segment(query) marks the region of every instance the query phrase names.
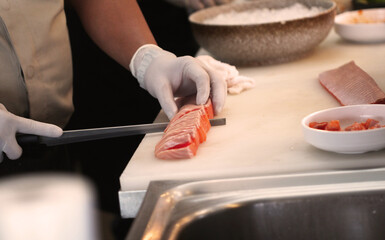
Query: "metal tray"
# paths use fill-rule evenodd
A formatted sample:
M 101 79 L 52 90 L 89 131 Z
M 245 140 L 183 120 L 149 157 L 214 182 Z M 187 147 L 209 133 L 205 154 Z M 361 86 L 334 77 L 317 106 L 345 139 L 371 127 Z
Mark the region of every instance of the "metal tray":
M 142 239 L 254 239 L 280 239 L 284 240 L 299 239 L 337 239 L 341 240 L 350 239 L 385 239 L 385 229 L 381 226 L 385 219 L 385 169 L 376 169 L 285 175 L 266 177 L 240 178 L 193 182 L 162 181 L 151 182 L 141 208 L 128 236 L 127 240 Z

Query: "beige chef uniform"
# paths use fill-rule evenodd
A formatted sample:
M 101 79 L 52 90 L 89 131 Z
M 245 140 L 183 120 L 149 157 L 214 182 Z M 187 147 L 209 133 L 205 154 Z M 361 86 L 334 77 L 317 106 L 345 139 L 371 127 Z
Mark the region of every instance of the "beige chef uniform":
M 63 0 L 0 0 L 0 103 L 4 104 L 9 111 L 20 116 L 31 118 L 39 121 L 52 123 L 62 127 L 67 123 L 73 111 L 72 94 L 72 65 L 70 45 L 64 10 Z

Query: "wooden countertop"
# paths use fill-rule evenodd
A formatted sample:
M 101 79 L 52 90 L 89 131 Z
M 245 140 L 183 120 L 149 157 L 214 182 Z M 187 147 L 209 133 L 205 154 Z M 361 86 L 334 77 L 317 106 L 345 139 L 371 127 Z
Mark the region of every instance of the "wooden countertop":
M 278 65 L 238 68 L 240 74 L 254 78 L 257 84 L 255 88 L 237 95 L 228 96 L 224 110 L 218 117 L 227 117 L 227 126 L 212 127 L 205 143 L 201 144 L 196 157 L 188 160 L 168 161 L 156 159 L 154 155 L 155 144 L 161 139 L 162 133 L 150 134 L 146 135 L 120 177 L 121 191 L 146 190 L 151 180 L 198 180 L 236 177 L 337 170 L 385 167 L 385 150 L 357 155 L 345 155 L 318 150 L 304 141 L 300 123 L 303 117 L 312 112 L 331 107 L 339 106 L 338 102 L 318 83 L 318 74 L 324 71 L 338 67 L 352 60 L 365 71 L 374 78 L 380 87 L 385 90 L 385 43 L 375 44 L 358 44 L 346 42 L 341 39 L 332 31 L 325 41 L 308 57 L 295 61 Z M 161 113 L 156 121 L 166 120 L 165 114 Z

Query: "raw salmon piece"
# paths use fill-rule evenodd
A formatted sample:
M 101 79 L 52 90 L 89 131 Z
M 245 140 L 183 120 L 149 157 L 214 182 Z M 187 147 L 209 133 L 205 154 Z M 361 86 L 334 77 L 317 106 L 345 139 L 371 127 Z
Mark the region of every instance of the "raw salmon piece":
M 195 98 L 189 97 L 187 97 L 187 100 L 182 101 L 180 100 L 179 104 L 186 103 L 179 110 L 175 116 L 171 119 L 169 125 L 165 130 L 165 133 L 170 125 L 171 126 L 172 126 L 174 121 L 176 121 L 188 113 L 197 111 L 201 113 L 202 115 L 206 115 L 210 119 L 214 117 L 214 114 L 211 99 L 208 99 L 207 103 L 205 105 L 201 106 L 193 104 L 192 102 L 195 102 Z
M 157 144 L 155 152 L 156 154 L 166 150 L 179 148 L 185 146 L 192 144 L 199 145 L 199 141 L 195 138 L 189 134 L 180 134 L 178 135 L 172 135 L 174 136 L 170 138 L 170 137 L 163 139 Z
M 170 128 L 167 133 L 164 134 L 160 142 L 157 144 L 156 149 L 160 149 L 165 148 L 165 149 L 170 148 L 174 146 L 188 141 L 190 142 L 194 141 L 198 144 L 204 141 L 206 133 L 202 133 L 198 131 L 198 129 L 195 125 L 189 126 L 181 126 L 178 128 Z M 201 135 L 204 134 L 204 136 Z
M 184 115 L 192 111 L 197 111 L 201 110 L 201 106 L 197 105 L 196 104 L 196 99 L 194 95 L 191 96 L 177 99 L 176 102 L 179 107 L 179 109 L 175 116 L 171 119 L 170 123 L 178 119 Z
M 206 115 L 206 117 L 202 117 L 202 115 L 197 111 L 187 113 L 184 117 L 177 120 L 173 122 L 169 128 L 165 132 L 165 136 L 163 137 L 167 137 L 168 135 L 177 133 L 177 134 L 182 131 L 191 131 L 191 133 L 189 134 L 196 133 L 198 136 L 200 144 L 206 140 L 206 134 L 209 128 L 206 126 L 208 125 L 210 126 L 209 120 Z M 198 119 L 200 121 L 195 121 Z
M 332 120 L 328 122 L 325 128 L 325 130 L 332 131 L 340 131 L 340 129 L 341 131 L 340 124 L 339 120 Z
M 163 151 L 158 152 L 156 156 L 158 157 L 156 158 L 167 160 L 171 160 L 186 159 L 194 157 L 196 154 L 198 146 L 196 144 L 192 143 L 190 145 L 180 148 L 175 149 L 170 149 Z
M 170 122 L 166 129 L 162 138 L 159 143 L 155 147 L 155 156 L 160 159 L 167 159 L 171 160 L 176 159 L 187 159 L 195 156 L 200 143 L 204 142 L 206 140 L 207 134 L 211 126 L 208 119 L 213 117 L 213 109 L 210 99 L 207 104 L 199 106 L 192 104 L 187 104 L 182 107 Z
M 172 129 L 179 128 L 185 126 L 195 126 L 199 129 L 202 129 L 205 133 L 209 130 L 211 126 L 208 119 L 207 115 L 203 115 L 200 111 L 194 111 L 187 114 L 182 118 L 180 118 L 172 122 L 169 126 L 165 131 L 165 133 L 169 132 L 171 128 Z M 192 121 L 196 125 L 190 125 Z M 194 121 L 198 119 L 200 121 Z
M 338 68 L 324 72 L 319 75 L 319 80 L 322 86 L 328 91 L 339 101 L 341 105 L 351 105 L 362 104 L 381 103 L 385 102 L 385 94 L 379 87 L 372 77 L 370 76 L 352 61 Z
M 208 117 L 210 119 L 214 118 L 214 110 L 213 108 L 211 99 L 208 99 L 208 102 L 204 105 L 203 106 L 204 110 Z
M 367 130 L 367 128 L 361 123 L 354 122 L 352 125 L 348 126 L 343 130 L 347 131 L 356 131 Z
M 192 122 L 187 120 L 189 119 L 186 114 L 186 121 L 178 124 L 173 124 L 164 135 L 159 143 L 156 145 L 155 152 L 158 153 L 162 151 L 167 150 L 171 148 L 178 148 L 175 146 L 183 146 L 193 142 L 198 146 L 198 145 L 206 140 L 206 132 L 200 126 L 193 124 L 187 124 Z M 178 122 L 173 122 L 176 123 Z
M 368 129 L 377 128 L 381 126 L 379 123 L 380 122 L 374 119 L 368 118 L 365 123 L 363 123 L 366 129 Z
M 322 130 L 325 130 L 326 126 L 327 126 L 328 122 L 310 122 L 309 125 L 309 127 Z
M 195 111 L 199 111 L 201 108 L 202 107 L 195 105 L 189 104 L 184 106 L 178 111 L 178 113 L 170 120 L 170 124 L 171 123 L 175 121 L 176 121 L 181 118 L 185 115 L 191 112 Z M 173 124 L 168 125 L 170 126 Z

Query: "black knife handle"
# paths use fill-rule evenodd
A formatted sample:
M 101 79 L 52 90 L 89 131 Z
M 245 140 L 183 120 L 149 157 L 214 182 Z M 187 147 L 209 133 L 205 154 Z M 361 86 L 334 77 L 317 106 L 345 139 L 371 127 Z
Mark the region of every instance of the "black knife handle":
M 16 137 L 16 139 L 19 145 L 25 145 L 34 144 L 38 144 L 40 143 L 39 138 L 39 136 L 30 134 L 17 134 Z

